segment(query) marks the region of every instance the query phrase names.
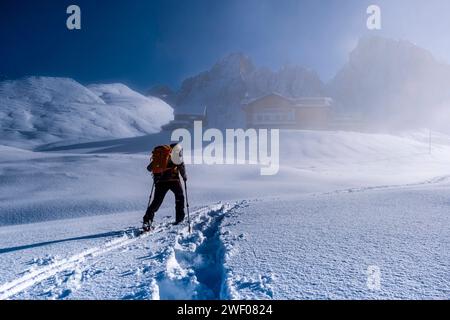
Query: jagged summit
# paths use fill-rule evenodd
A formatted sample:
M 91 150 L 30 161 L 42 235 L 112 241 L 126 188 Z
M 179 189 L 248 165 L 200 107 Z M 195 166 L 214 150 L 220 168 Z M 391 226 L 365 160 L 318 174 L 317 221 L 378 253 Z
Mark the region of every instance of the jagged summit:
M 255 70 L 255 66 L 249 57 L 243 54 L 244 53 L 232 53 L 219 60 L 212 68 L 210 72 L 219 75 L 233 77 L 240 77 L 238 76 L 244 77 L 246 76 Z

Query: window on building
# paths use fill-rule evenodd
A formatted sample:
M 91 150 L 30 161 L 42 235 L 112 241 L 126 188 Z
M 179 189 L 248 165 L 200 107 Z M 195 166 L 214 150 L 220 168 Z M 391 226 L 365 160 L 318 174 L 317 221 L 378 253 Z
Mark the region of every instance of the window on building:
M 265 109 L 260 111 L 262 112 L 258 112 L 253 115 L 253 120 L 258 123 L 275 123 L 273 124 L 281 123 L 279 124 L 286 123 L 290 123 L 295 122 L 296 117 L 295 116 L 295 110 L 282 110 L 274 108 L 272 109 Z

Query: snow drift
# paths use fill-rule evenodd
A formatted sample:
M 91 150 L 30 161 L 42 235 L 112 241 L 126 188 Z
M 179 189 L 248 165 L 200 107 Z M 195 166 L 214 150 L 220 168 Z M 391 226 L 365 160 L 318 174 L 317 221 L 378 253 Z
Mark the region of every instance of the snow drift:
M 141 95 L 122 84 L 93 85 L 86 87 L 71 79 L 65 78 L 37 77 L 29 77 L 16 80 L 0 82 L 0 144 L 24 148 L 32 148 L 40 145 L 57 142 L 63 140 L 78 141 L 89 141 L 136 136 L 159 132 L 160 127 L 173 119 L 173 109 L 160 99 Z

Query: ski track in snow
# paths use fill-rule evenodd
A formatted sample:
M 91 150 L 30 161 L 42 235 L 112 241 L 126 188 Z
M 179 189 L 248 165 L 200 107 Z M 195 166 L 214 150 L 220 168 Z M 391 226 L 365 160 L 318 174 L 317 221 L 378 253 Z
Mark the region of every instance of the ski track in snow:
M 64 259 L 59 260 L 51 256 L 35 259 L 29 263 L 31 267 L 22 273 L 20 277 L 0 286 L 0 300 L 13 299 L 18 295 L 25 293 L 29 290 L 33 291 L 33 296 L 39 296 L 49 299 L 61 299 L 68 298 L 72 293 L 81 288 L 83 282 L 104 271 L 95 266 L 100 262 L 108 258 L 107 254 L 115 250 L 132 250 L 139 243 L 145 240 L 149 241 L 153 236 L 162 232 L 174 235 L 163 249 L 155 255 L 160 263 L 164 265 L 164 269 L 155 276 L 152 272 L 152 264 L 143 262 L 139 269 L 143 276 L 135 288 L 130 288 L 130 292 L 121 299 L 216 299 L 225 298 L 227 290 L 222 287 L 226 283 L 223 262 L 225 254 L 225 249 L 220 236 L 220 224 L 225 216 L 232 210 L 242 204 L 238 203 L 231 205 L 219 203 L 215 205 L 203 207 L 191 213 L 192 234 L 188 232 L 188 226 L 184 227 L 178 232 L 172 230 L 169 223 L 165 222 L 155 228 L 152 232 L 139 235 L 136 228 L 125 229 L 120 237 L 110 240 L 99 246 L 93 247 Z
M 88 249 L 78 254 L 72 256 L 68 258 L 55 261 L 52 259 L 42 259 L 45 266 L 36 268 L 32 267 L 24 273 L 22 277 L 4 284 L 0 286 L 0 299 L 7 299 L 49 278 L 65 272 L 69 271 L 68 277 L 80 270 L 80 265 L 87 260 L 104 254 L 116 249 L 124 247 L 131 244 L 141 238 L 145 238 L 149 235 L 147 234 L 137 237 L 133 230 L 131 229 L 125 231 L 122 237 L 107 242 L 101 246 Z M 48 264 L 44 261 L 49 261 Z

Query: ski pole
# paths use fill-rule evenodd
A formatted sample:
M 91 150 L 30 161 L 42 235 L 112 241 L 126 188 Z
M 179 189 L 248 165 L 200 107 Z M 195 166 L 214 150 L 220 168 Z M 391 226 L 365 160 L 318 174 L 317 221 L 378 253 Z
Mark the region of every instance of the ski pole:
M 190 234 L 191 232 L 190 215 L 189 208 L 188 194 L 186 180 L 184 180 L 185 189 L 186 197 L 186 203 L 188 218 L 188 228 Z
M 152 187 L 148 203 L 147 208 L 151 207 L 150 206 L 153 194 L 155 185 L 155 182 L 153 181 Z

